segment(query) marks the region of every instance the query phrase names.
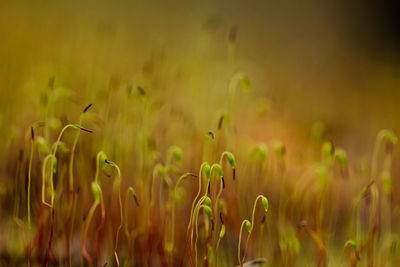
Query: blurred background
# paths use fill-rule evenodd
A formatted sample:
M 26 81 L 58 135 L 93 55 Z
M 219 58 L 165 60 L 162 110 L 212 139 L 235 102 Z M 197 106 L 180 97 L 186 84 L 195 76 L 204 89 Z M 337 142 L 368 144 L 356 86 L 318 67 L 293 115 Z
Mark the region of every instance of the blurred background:
M 43 121 L 49 127 L 37 131 L 49 142 L 54 142 L 63 125 L 78 122 L 82 109 L 89 104 L 93 104 L 91 117 L 82 125 L 94 131 L 92 135 L 80 134 L 75 176 L 87 188 L 95 169 L 95 154 L 101 150 L 118 163 L 127 179 L 124 185 L 136 185 L 140 201 L 146 201 L 146 193 L 154 164 L 163 161 L 170 145 L 179 145 L 184 151 L 183 171 L 197 172 L 202 160 L 218 160 L 221 151 L 230 150 L 236 155 L 238 162 L 238 180 L 252 181 L 248 174 L 254 173 L 246 158 L 248 152 L 260 142 L 272 147 L 273 140 L 281 140 L 287 148 L 287 171 L 295 181 L 307 162 L 316 160 L 311 154 L 311 129 L 316 121 L 324 125 L 324 139 L 347 151 L 353 171 L 365 170 L 349 191 L 349 201 L 369 180 L 368 172 L 377 133 L 384 127 L 400 134 L 399 102 L 400 98 L 400 3 L 396 1 L 288 1 L 239 1 L 103 1 L 0 1 L 0 217 L 0 256 L 10 265 L 9 257 L 25 254 L 17 235 L 5 229 L 17 229 L 11 216 L 25 217 L 26 164 L 29 153 L 29 128 L 34 122 Z M 245 73 L 250 82 L 250 88 L 236 90 L 234 104 L 227 101 L 230 82 L 236 73 Z M 204 136 L 210 131 L 216 132 L 220 114 L 227 114 L 227 130 L 220 135 L 227 140 L 214 147 Z M 36 182 L 32 196 L 40 204 L 40 158 L 36 158 Z M 393 178 L 400 175 L 398 149 L 393 149 Z M 250 216 L 245 207 L 239 208 L 235 231 L 236 236 L 241 219 Z M 249 211 L 257 188 L 252 188 L 247 202 Z M 87 212 L 92 197 L 87 189 L 86 205 L 82 208 Z M 393 179 L 393 191 L 398 192 L 400 184 L 398 179 Z M 392 194 L 393 203 L 400 204 L 399 194 Z M 337 248 L 341 249 L 348 236 L 344 236 Z M 65 144 L 70 144 L 73 137 L 67 137 Z M 189 213 L 181 209 L 183 216 Z M 186 200 L 191 203 L 192 195 Z

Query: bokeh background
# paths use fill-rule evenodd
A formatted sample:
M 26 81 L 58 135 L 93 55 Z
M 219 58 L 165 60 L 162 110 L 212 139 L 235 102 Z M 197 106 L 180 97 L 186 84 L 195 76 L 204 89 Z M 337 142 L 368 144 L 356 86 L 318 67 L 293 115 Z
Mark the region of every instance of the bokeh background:
M 377 132 L 385 127 L 400 134 L 400 26 L 399 1 L 261 1 L 257 0 L 239 1 L 16 1 L 0 1 L 0 256 L 5 264 L 23 264 L 24 246 L 12 216 L 24 219 L 26 180 L 25 169 L 29 148 L 29 126 L 36 121 L 46 121 L 49 130 L 39 130 L 38 134 L 45 136 L 49 143 L 54 142 L 62 124 L 77 122 L 82 108 L 93 103 L 92 114 L 84 126 L 94 131 L 92 135 L 81 134 L 75 175 L 87 192 L 80 213 L 85 213 L 90 206 L 91 198 L 89 186 L 94 173 L 96 152 L 102 150 L 119 164 L 126 178 L 124 185 L 136 185 L 140 200 L 145 202 L 152 169 L 157 162 L 162 162 L 170 145 L 179 145 L 184 151 L 183 171 L 197 172 L 202 160 L 217 160 L 221 151 L 230 150 L 237 156 L 238 177 L 244 191 L 235 193 L 243 205 L 232 203 L 236 207 L 230 220 L 234 226 L 229 240 L 234 243 L 241 220 L 248 216 L 258 188 L 267 195 L 278 182 L 273 182 L 269 190 L 267 179 L 257 180 L 252 174 L 263 175 L 253 168 L 247 157 L 260 141 L 272 148 L 274 140 L 281 140 L 287 148 L 287 173 L 295 182 L 316 159 L 311 136 L 312 125 L 318 121 L 326 127 L 324 138 L 347 151 L 351 168 L 359 179 L 349 186 L 339 189 L 351 200 L 369 180 L 368 174 Z M 205 137 L 208 131 L 216 132 L 219 117 L 231 110 L 227 101 L 228 87 L 232 77 L 239 72 L 246 73 L 251 84 L 250 89 L 236 91 L 233 111 L 226 122 L 228 130 L 220 134 L 225 140 L 215 146 Z M 33 195 L 37 202 L 36 213 L 40 208 L 40 158 L 36 158 L 36 182 Z M 399 177 L 399 151 L 397 147 L 393 152 L 393 178 Z M 393 207 L 400 203 L 398 179 L 393 179 Z M 314 262 L 313 250 L 305 249 L 303 262 Z M 343 239 L 333 242 L 338 251 L 350 236 L 343 234 Z M 341 252 L 335 252 L 332 266 L 339 266 Z M 227 244 L 223 254 L 226 258 L 235 247 Z M 138 254 L 144 253 L 146 246 L 139 240 Z M 274 248 L 266 256 L 276 259 Z M 142 99 L 138 86 L 144 90 L 146 100 Z M 188 216 L 187 207 L 179 212 L 183 216 Z M 187 203 L 191 203 L 192 194 L 188 193 Z M 136 226 L 146 219 L 135 219 Z M 344 226 L 340 225 L 335 228 L 341 233 Z M 196 189 L 186 186 L 190 193 Z M 73 138 L 67 136 L 66 145 Z

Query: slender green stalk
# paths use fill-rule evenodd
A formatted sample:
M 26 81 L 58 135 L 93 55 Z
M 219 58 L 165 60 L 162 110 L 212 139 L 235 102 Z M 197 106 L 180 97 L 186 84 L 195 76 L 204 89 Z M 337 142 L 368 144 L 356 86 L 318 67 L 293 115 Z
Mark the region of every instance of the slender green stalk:
M 202 188 L 203 178 L 202 180 L 203 171 L 206 175 L 206 177 L 209 177 L 211 172 L 211 169 L 208 163 L 207 162 L 203 162 L 200 168 L 198 178 L 199 183 L 198 187 L 198 191 L 192 203 L 190 214 L 189 221 L 186 234 L 187 239 L 187 243 L 189 239 L 189 232 L 191 231 L 192 227 L 192 221 L 194 208 L 197 200 L 200 195 L 202 190 Z M 191 250 L 191 245 L 190 248 Z M 190 254 L 190 249 L 189 252 Z
M 197 203 L 195 207 L 195 211 L 193 215 L 192 221 L 193 223 L 197 215 L 196 214 L 196 209 L 198 213 L 198 209 L 199 210 L 202 203 L 204 201 L 208 198 L 207 196 L 209 187 L 210 187 L 211 182 L 213 179 L 213 177 L 218 176 L 220 179 L 223 175 L 223 173 L 221 165 L 217 164 L 213 164 L 211 168 L 209 177 L 207 177 L 207 184 L 204 191 L 204 194 Z M 191 234 L 191 247 L 193 244 L 193 227 L 192 225 Z
M 197 211 L 197 213 L 195 217 L 195 226 L 196 232 L 195 249 L 195 266 L 197 266 L 198 260 L 197 254 L 198 256 L 197 250 L 198 232 L 198 215 L 200 211 L 201 207 L 202 208 L 206 211 L 207 215 L 211 217 L 212 215 L 211 208 L 209 206 L 205 205 L 200 205 L 200 206 Z
M 131 194 L 135 201 L 135 203 L 138 207 L 139 205 L 139 204 L 137 200 L 136 193 L 136 191 L 132 188 L 134 187 L 129 187 L 127 190 L 125 197 L 125 210 L 124 208 L 125 214 L 125 226 L 124 228 L 125 234 L 128 240 L 130 240 L 130 233 L 128 227 L 128 217 L 127 204 L 128 196 Z
M 185 179 L 191 176 L 193 177 L 197 177 L 197 175 L 195 174 L 190 173 L 186 173 L 181 176 L 180 177 L 175 185 L 173 193 L 172 207 L 171 220 L 171 241 L 172 251 L 174 247 L 175 233 L 175 209 L 176 203 L 175 205 L 176 199 L 175 200 L 176 195 L 176 191 L 180 183 Z
M 104 226 L 105 222 L 105 209 L 104 198 L 102 192 L 100 192 L 101 194 L 100 200 L 101 214 L 100 224 L 97 227 L 95 233 L 96 258 L 98 263 L 100 260 L 100 251 L 99 236 L 100 232 Z M 105 152 L 101 151 L 97 153 L 96 158 L 96 169 L 95 176 L 94 180 L 96 184 L 100 184 L 99 178 L 99 174 L 100 168 L 101 166 L 103 168 L 105 166 L 106 162 L 105 162 L 107 158 Z
M 72 226 L 70 226 L 71 228 L 68 236 L 67 245 L 67 249 L 69 262 L 69 266 L 72 266 L 72 256 L 70 252 L 70 244 L 72 239 L 73 233 L 75 216 L 77 200 L 78 195 L 76 193 L 74 189 L 73 167 L 76 147 L 80 136 L 80 131 L 77 131 L 73 143 L 71 150 L 71 154 L 69 164 L 69 190 L 71 195 L 72 193 L 72 201 L 70 205 L 72 204 L 71 217 L 69 215 L 67 219 L 71 218 L 71 222 L 66 222 Z M 93 104 L 89 104 L 82 112 L 80 115 L 79 120 L 79 125 L 83 124 L 82 123 L 83 117 L 86 112 L 92 105 Z
M 82 245 L 82 253 L 88 262 L 89 267 L 93 266 L 92 260 L 86 248 L 86 243 L 89 226 L 92 219 L 94 213 L 96 209 L 99 204 L 98 202 L 94 202 L 91 207 L 87 216 L 85 225 L 84 229 Z
M 95 211 L 100 202 L 100 200 L 102 197 L 102 192 L 100 186 L 96 182 L 92 182 L 92 186 L 91 184 L 93 194 L 94 196 L 94 202 L 91 207 L 85 222 L 83 237 L 82 242 L 82 253 L 85 258 L 88 262 L 89 267 L 93 266 L 92 260 L 86 248 L 86 243 L 89 226 Z
M 54 155 L 52 154 L 50 154 L 46 156 L 43 162 L 42 169 L 42 203 L 47 206 L 49 207 L 53 207 L 54 199 L 54 194 L 53 175 L 54 171 L 53 162 L 56 162 L 56 159 Z M 51 190 L 50 203 L 46 202 L 45 198 L 45 194 L 46 170 L 47 165 L 49 160 L 53 161 L 52 162 L 50 176 L 50 186 Z
M 217 217 L 219 213 L 218 208 L 219 210 L 219 200 L 222 193 L 222 191 L 224 187 L 224 181 L 222 176 L 220 179 L 220 188 L 215 200 L 214 206 L 214 210 L 213 215 L 214 213 L 214 218 L 216 218 Z M 215 228 L 217 228 L 217 222 L 215 222 Z M 215 232 L 217 233 L 216 230 Z
M 197 204 L 194 211 L 193 217 L 192 219 L 194 225 L 197 217 L 200 209 L 203 203 L 207 197 L 206 195 L 204 196 L 202 196 L 197 203 Z M 190 238 L 190 243 L 192 249 L 193 246 L 193 242 L 194 230 L 192 226 Z
M 228 162 L 230 165 L 232 169 L 233 173 L 233 180 L 235 180 L 236 176 L 236 163 L 234 155 L 230 152 L 226 151 L 224 151 L 221 155 L 219 163 L 221 167 L 224 157 L 228 160 Z
M 151 191 L 150 204 L 150 208 L 151 210 L 154 205 L 155 185 L 155 180 L 157 176 L 158 175 L 162 177 L 160 178 L 164 178 L 166 174 L 166 172 L 165 168 L 161 164 L 157 164 L 154 168 L 153 171 L 152 180 Z
M 239 238 L 239 252 L 238 250 L 239 260 L 240 266 L 243 266 L 244 261 L 246 257 L 249 239 L 251 235 L 252 231 L 254 227 L 254 222 L 256 206 L 259 199 L 260 199 L 264 208 L 265 213 L 267 213 L 269 206 L 268 201 L 266 197 L 262 195 L 259 195 L 255 200 L 253 207 L 252 215 L 252 219 L 249 228 L 249 224 L 247 223 L 248 232 L 249 232 L 247 237 L 244 254 L 242 259 L 240 262 L 240 242 L 241 240 Z M 240 237 L 241 239 L 241 235 L 240 233 Z M 243 227 L 243 222 L 242 225 Z
M 246 224 L 246 226 L 248 230 L 248 234 L 250 234 L 251 229 L 251 225 L 250 220 L 249 222 L 246 218 L 245 220 L 243 220 L 241 225 L 239 234 L 238 251 L 238 261 L 240 265 L 242 265 L 241 260 L 240 254 L 241 250 L 241 241 L 243 228 Z M 249 228 L 248 226 L 249 224 L 250 226 Z M 250 231 L 249 229 L 250 228 Z
M 359 251 L 357 247 L 357 243 L 356 242 L 352 240 L 348 240 L 345 244 L 344 246 L 344 250 L 346 247 L 351 247 L 354 253 L 354 257 L 352 261 L 351 262 L 351 266 L 353 267 L 357 267 L 358 263 L 360 260 L 360 255 Z
M 222 224 L 218 239 L 216 246 L 215 253 L 215 266 L 217 267 L 218 265 L 218 251 L 220 244 L 221 241 L 225 234 L 226 229 L 225 225 L 221 220 L 221 224 Z M 222 221 L 222 217 L 220 215 L 220 217 Z
M 29 161 L 28 170 L 28 179 L 27 198 L 27 205 L 28 223 L 28 228 L 30 231 L 31 225 L 31 219 L 30 200 L 31 176 L 32 170 L 32 166 L 34 150 L 34 129 L 32 125 L 31 130 L 31 145 Z
M 117 266 L 120 266 L 119 260 L 117 252 L 119 236 L 119 233 L 122 227 L 123 223 L 123 211 L 122 207 L 121 190 L 121 183 L 122 181 L 121 176 L 120 169 L 116 163 L 106 160 L 106 163 L 113 167 L 117 170 L 118 177 L 117 181 L 118 187 L 118 197 L 120 209 L 120 223 L 117 229 L 115 240 L 114 253 L 115 258 L 116 260 Z

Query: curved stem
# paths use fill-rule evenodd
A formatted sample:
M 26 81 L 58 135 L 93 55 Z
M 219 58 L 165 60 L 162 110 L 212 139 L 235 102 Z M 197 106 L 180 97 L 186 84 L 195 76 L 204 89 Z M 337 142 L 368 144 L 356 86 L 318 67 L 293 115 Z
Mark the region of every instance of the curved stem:
M 252 217 L 251 226 L 252 224 L 252 230 L 254 225 L 254 220 L 256 207 L 257 201 L 263 197 L 263 195 L 258 195 L 255 201 L 253 206 Z
M 242 267 L 244 263 L 247 252 L 249 240 L 251 235 L 252 231 L 250 231 L 247 237 L 246 241 L 245 248 L 242 260 L 240 266 Z
M 250 236 L 251 236 L 252 231 L 254 227 L 254 222 L 256 206 L 259 199 L 260 199 L 264 196 L 259 194 L 255 200 L 253 207 L 252 216 L 251 224 L 251 228 L 248 235 L 245 246 L 245 249 L 243 257 L 241 261 L 239 261 L 241 266 L 243 266 L 244 261 L 246 257 L 248 245 Z M 239 249 L 240 247 L 240 242 L 239 244 Z M 239 253 L 240 255 L 240 252 Z
M 174 197 L 172 201 L 172 205 L 171 224 L 171 239 L 172 249 L 174 248 L 175 232 L 175 201 L 176 191 L 178 187 L 179 184 L 186 178 L 190 176 L 195 176 L 194 174 L 188 173 L 183 174 L 185 175 L 180 176 L 180 177 L 175 185 L 174 190 Z
M 241 259 L 240 255 L 241 247 L 241 241 L 243 228 L 247 221 L 248 223 L 248 220 L 247 220 L 243 220 L 240 228 L 239 238 L 238 249 L 238 262 L 241 266 Z
M 28 179 L 27 198 L 27 205 L 28 223 L 28 228 L 30 231 L 31 225 L 31 218 L 30 201 L 30 197 L 31 179 L 32 165 L 34 149 L 34 142 L 32 138 L 31 141 L 31 148 L 29 161 L 28 172 Z M 31 130 L 33 131 L 33 127 Z
M 214 206 L 214 212 L 213 214 L 214 218 L 217 218 L 219 213 L 218 211 L 219 205 L 219 200 L 222 193 L 223 187 L 223 183 L 224 183 L 222 179 L 224 178 L 221 178 L 220 181 L 220 188 L 218 194 L 217 194 Z M 217 220 L 215 223 L 215 227 L 217 227 Z M 216 234 L 219 234 L 217 233 L 219 232 L 215 231 Z
M 89 267 L 90 267 L 94 264 L 92 264 L 92 260 L 89 254 L 86 249 L 86 242 L 89 226 L 92 219 L 94 213 L 99 203 L 96 200 L 92 205 L 90 209 L 86 220 L 83 237 L 82 244 L 82 253 L 85 258 L 88 262 Z
M 193 215 L 192 222 L 194 223 L 198 215 L 200 208 L 207 196 L 207 190 L 205 194 L 205 195 L 202 196 L 197 203 L 195 207 L 194 213 Z M 193 247 L 193 235 L 194 231 L 192 226 L 191 233 L 191 239 L 190 237 L 191 242 L 190 243 L 191 247 Z M 210 182 L 211 181 L 208 181 L 207 186 L 207 188 Z
M 52 154 L 55 155 L 56 155 L 56 154 L 58 147 L 59 143 L 61 140 L 62 136 L 66 130 L 70 127 L 72 127 L 76 128 L 76 126 L 71 124 L 69 124 L 65 126 L 64 127 L 61 131 L 56 142 L 54 147 L 53 148 Z
M 155 191 L 154 193 L 155 189 L 154 191 L 155 184 L 155 180 L 157 176 L 157 171 L 159 171 L 159 169 L 163 167 L 161 164 L 157 164 L 154 168 L 153 170 L 152 181 L 151 189 L 150 206 L 150 210 L 154 205 L 154 199 Z
M 117 179 L 118 187 L 118 195 L 120 210 L 120 224 L 117 229 L 115 241 L 114 252 L 115 257 L 117 264 L 118 267 L 119 265 L 119 261 L 117 252 L 119 236 L 120 229 L 122 228 L 123 222 L 123 211 L 122 207 L 121 190 L 121 182 L 122 182 L 120 170 L 117 164 L 113 162 L 107 161 L 105 162 L 116 168 L 118 176 L 118 181 Z
M 188 225 L 186 235 L 188 239 L 189 232 L 192 226 L 192 222 L 193 212 L 196 202 L 201 193 L 202 185 L 202 176 L 204 169 L 205 166 L 209 164 L 205 162 L 203 162 L 200 168 L 198 178 L 199 185 L 198 186 L 198 191 L 192 203 L 190 214 L 190 217 Z
M 73 168 L 75 153 L 76 148 L 80 135 L 80 131 L 78 131 L 75 136 L 71 150 L 71 154 L 69 164 L 69 190 L 71 195 L 72 193 L 72 201 L 69 202 L 72 204 L 72 212 L 71 217 L 69 217 L 71 215 L 68 215 L 68 220 L 69 218 L 72 220 L 69 222 L 67 222 L 67 224 L 71 224 L 71 227 L 69 231 L 67 243 L 67 249 L 69 261 L 69 266 L 72 266 L 72 258 L 70 250 L 70 244 L 72 239 L 73 233 L 73 228 L 75 217 L 76 207 L 78 195 L 76 194 L 75 193 L 74 189 Z M 83 113 L 81 113 L 79 120 L 79 126 L 82 122 L 82 117 Z
M 96 259 L 98 263 L 100 260 L 100 249 L 99 236 L 100 232 L 104 226 L 105 222 L 105 208 L 104 199 L 102 194 L 101 192 L 100 198 L 101 214 L 101 218 L 100 223 L 96 229 L 95 235 L 96 253 Z
M 49 160 L 54 158 L 55 160 L 55 156 L 51 154 L 50 154 L 46 156 L 43 162 L 42 171 L 42 203 L 47 206 L 52 207 L 53 205 L 54 199 L 54 195 L 53 176 L 53 167 L 51 168 L 50 177 L 51 195 L 51 199 L 50 203 L 46 202 L 45 197 L 45 184 L 46 170 L 47 164 Z
M 196 234 L 195 247 L 195 266 L 197 266 L 198 260 L 197 253 L 197 249 L 198 233 L 198 215 L 200 211 L 200 209 L 206 207 L 205 205 L 200 205 L 198 209 L 197 208 L 197 213 L 195 219 L 195 230 Z
M 215 255 L 215 266 L 217 267 L 218 265 L 218 251 L 221 239 L 219 236 L 216 246 Z

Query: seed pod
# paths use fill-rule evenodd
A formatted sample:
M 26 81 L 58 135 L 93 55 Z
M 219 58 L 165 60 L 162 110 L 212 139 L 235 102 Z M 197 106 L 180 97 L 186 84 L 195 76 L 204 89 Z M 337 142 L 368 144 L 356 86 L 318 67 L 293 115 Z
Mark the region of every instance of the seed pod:
M 39 152 L 42 154 L 48 154 L 48 148 L 46 140 L 43 137 L 39 136 L 36 139 L 36 140 Z
M 62 125 L 60 120 L 56 118 L 52 117 L 54 118 L 49 118 L 47 122 L 46 123 L 51 130 L 55 130 L 55 131 L 60 129 Z
M 203 208 L 206 214 L 210 217 L 212 217 L 212 211 L 210 207 L 208 206 L 203 206 Z
M 264 143 L 262 143 L 258 146 L 257 151 L 257 159 L 261 160 L 259 161 L 264 161 L 266 160 L 268 156 L 268 152 L 267 148 Z
M 219 238 L 223 238 L 225 234 L 226 230 L 225 224 L 222 224 L 221 229 L 219 234 Z
M 345 244 L 344 247 L 345 247 L 349 246 L 353 248 L 354 252 L 355 251 L 357 250 L 357 246 L 356 242 L 352 240 L 348 240 Z
M 136 192 L 133 187 L 129 187 L 128 190 L 134 198 L 135 195 L 136 197 Z
M 265 210 L 265 212 L 267 212 L 269 207 L 269 203 L 267 198 L 263 196 L 262 195 L 261 201 L 263 206 Z
M 222 114 L 219 119 L 218 124 L 218 130 L 221 130 L 222 128 L 223 123 L 224 119 L 224 114 Z
M 220 164 L 214 163 L 216 164 L 213 164 L 211 168 L 212 170 L 214 169 L 218 177 L 219 178 L 223 176 L 223 170 Z
M 128 190 L 128 192 L 130 192 L 135 201 L 135 203 L 138 207 L 139 205 L 139 203 L 137 199 L 136 192 L 133 187 L 129 187 Z
M 210 198 L 208 197 L 206 197 L 204 201 L 205 205 L 209 207 L 212 207 L 212 202 Z
M 324 159 L 330 162 L 334 161 L 333 160 L 334 152 L 334 147 L 332 143 L 328 141 L 327 141 L 323 143 L 322 148 L 322 154 Z
M 65 143 L 61 141 L 58 143 L 58 145 L 62 152 L 63 150 L 64 153 L 68 151 L 68 149 Z
M 91 187 L 92 191 L 95 201 L 95 202 L 100 203 L 101 195 L 101 191 L 100 187 L 97 182 L 92 182 Z
M 210 179 L 211 175 L 211 168 L 209 164 L 207 162 L 204 168 L 204 172 L 206 176 L 207 179 Z
M 234 155 L 230 152 L 225 152 L 227 157 L 227 159 L 232 168 L 236 168 L 235 167 L 236 164 Z
M 107 157 L 105 153 L 101 151 L 100 153 L 99 151 L 99 163 L 101 168 L 104 169 L 105 169 L 107 164 L 106 165 Z
M 250 233 L 252 229 L 252 225 L 250 221 L 246 220 L 245 223 L 247 229 L 249 233 Z
M 343 169 L 345 169 L 347 165 L 347 153 L 342 149 L 336 149 L 335 154 L 337 161 L 338 159 L 339 166 Z
M 316 142 L 320 142 L 322 139 L 324 135 L 325 131 L 325 127 L 323 123 L 321 122 L 315 122 L 312 127 L 312 137 Z
M 158 170 L 158 174 L 161 178 L 165 178 L 167 173 L 166 169 L 162 166 L 159 166 Z
M 273 145 L 274 150 L 277 157 L 280 158 L 284 157 L 286 153 L 286 149 L 284 145 L 280 141 L 276 141 Z
M 88 129 L 87 129 L 77 124 L 73 124 L 72 126 L 76 129 L 77 129 L 91 133 L 93 131 Z
M 397 136 L 395 135 L 393 131 L 389 130 L 381 130 L 379 134 L 380 135 L 385 139 L 392 144 L 397 144 L 398 140 Z
M 90 105 L 86 106 L 82 112 L 82 113 L 86 113 L 86 112 L 92 105 L 93 104 L 88 104 Z
M 176 162 L 181 163 L 183 159 L 183 153 L 181 148 L 177 147 L 173 147 L 173 156 Z

